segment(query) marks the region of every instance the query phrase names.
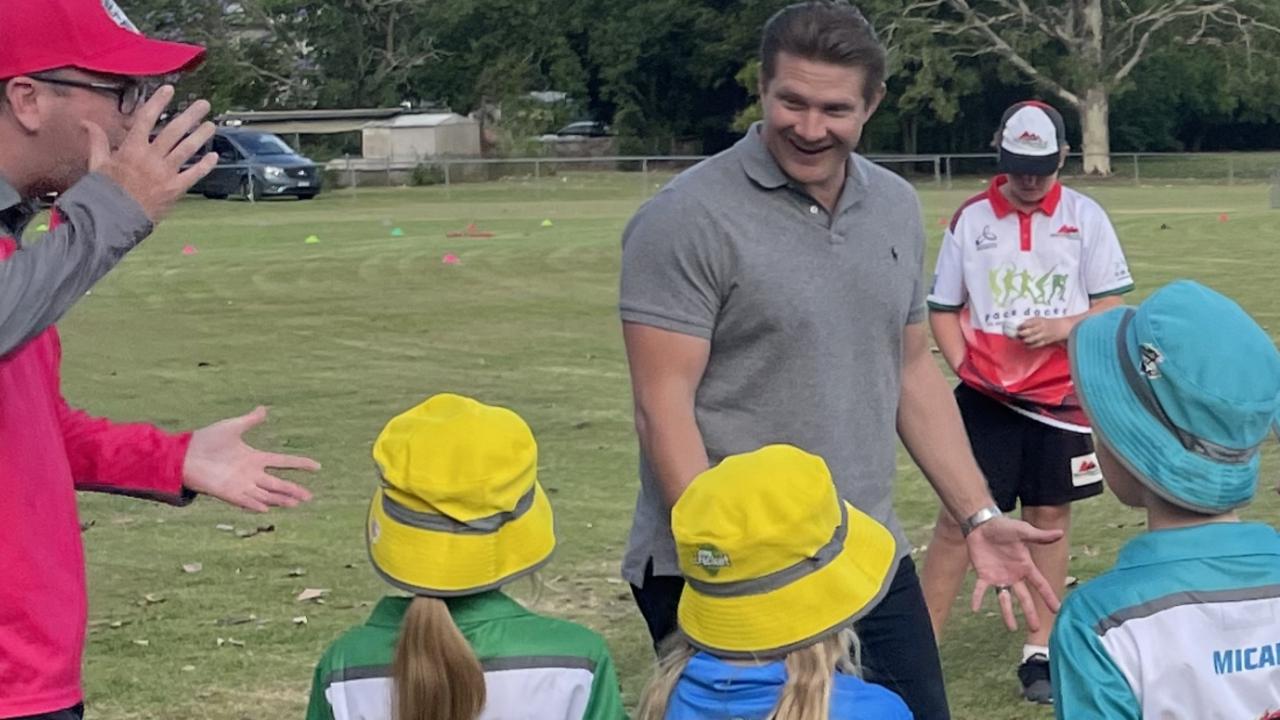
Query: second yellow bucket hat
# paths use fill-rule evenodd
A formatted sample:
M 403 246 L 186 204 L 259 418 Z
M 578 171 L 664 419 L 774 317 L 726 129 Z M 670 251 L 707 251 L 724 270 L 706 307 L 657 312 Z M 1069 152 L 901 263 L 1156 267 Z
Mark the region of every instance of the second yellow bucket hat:
M 548 560 L 555 545 L 552 509 L 537 479 L 537 445 L 527 424 L 512 411 L 453 394 L 439 394 L 392 419 L 378 436 L 372 453 L 382 481 L 371 502 L 366 529 L 367 546 L 374 567 L 389 583 L 414 594 L 441 597 L 468 595 L 495 588 L 536 570 Z
M 725 657 L 752 657 L 782 654 L 848 626 L 872 607 L 887 590 L 899 559 L 893 533 L 840 498 L 824 460 L 789 445 L 770 445 L 755 451 L 730 457 L 696 477 L 672 509 L 672 526 L 680 567 L 687 581 L 678 606 L 679 627 L 694 646 Z

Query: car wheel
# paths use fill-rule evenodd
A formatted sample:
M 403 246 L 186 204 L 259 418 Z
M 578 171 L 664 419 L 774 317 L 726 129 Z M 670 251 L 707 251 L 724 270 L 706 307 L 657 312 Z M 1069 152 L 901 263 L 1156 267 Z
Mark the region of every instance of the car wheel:
M 217 200 L 222 200 L 227 198 L 229 196 L 225 193 L 211 192 L 202 192 L 203 196 L 208 199 Z
M 300 200 L 311 200 L 315 198 L 318 193 L 308 193 L 298 194 L 297 197 Z

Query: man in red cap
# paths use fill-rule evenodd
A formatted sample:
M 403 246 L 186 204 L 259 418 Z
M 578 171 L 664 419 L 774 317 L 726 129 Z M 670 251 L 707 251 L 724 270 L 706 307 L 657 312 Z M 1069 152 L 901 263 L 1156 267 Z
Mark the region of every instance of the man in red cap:
M 98 490 L 184 504 L 201 492 L 256 512 L 309 500 L 307 490 L 268 474 L 268 468 L 317 469 L 312 459 L 261 452 L 242 442 L 243 433 L 266 418 L 264 408 L 190 433 L 170 434 L 148 425 L 113 423 L 71 408 L 60 394 L 60 345 L 53 323 L 127 252 L 143 239 L 183 194 L 213 167 L 217 157 L 208 154 L 184 171 L 183 166 L 212 136 L 208 102 L 198 100 L 151 138 L 157 120 L 174 94 L 166 85 L 148 99 L 143 80 L 198 66 L 205 52 L 200 47 L 148 39 L 135 32 L 111 0 L 0 0 L 0 321 L 0 516 L 0 718 L 76 719 L 83 715 L 80 671 L 86 624 L 85 570 L 75 498 L 76 490 Z M 36 211 L 36 198 L 57 193 L 49 234 L 35 245 L 21 246 L 20 236 Z

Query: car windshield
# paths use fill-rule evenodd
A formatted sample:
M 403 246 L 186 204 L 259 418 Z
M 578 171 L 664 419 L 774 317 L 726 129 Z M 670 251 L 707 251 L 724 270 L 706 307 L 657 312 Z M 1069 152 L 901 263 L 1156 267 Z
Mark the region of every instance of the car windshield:
M 266 133 L 246 133 L 237 137 L 241 145 L 252 155 L 280 155 L 285 154 L 290 155 L 294 154 L 293 150 L 283 141 L 275 135 Z

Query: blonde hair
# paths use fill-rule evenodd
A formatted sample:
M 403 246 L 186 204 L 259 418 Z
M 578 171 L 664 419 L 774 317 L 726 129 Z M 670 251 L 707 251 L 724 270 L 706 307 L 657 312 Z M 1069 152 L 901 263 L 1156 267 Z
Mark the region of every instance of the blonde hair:
M 859 675 L 860 643 L 852 629 L 846 629 L 791 651 L 782 657 L 787 677 L 779 698 L 767 720 L 829 720 L 830 699 L 836 673 Z M 662 644 L 661 655 L 653 675 L 642 693 L 637 720 L 664 720 L 669 700 L 689 661 L 698 651 L 681 634 L 675 633 Z
M 394 691 L 392 716 L 394 720 L 476 720 L 485 706 L 486 692 L 483 669 L 473 650 L 454 622 L 445 601 L 436 598 L 416 596 L 410 603 L 403 622 L 395 652 L 392 668 Z

